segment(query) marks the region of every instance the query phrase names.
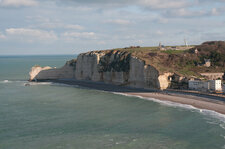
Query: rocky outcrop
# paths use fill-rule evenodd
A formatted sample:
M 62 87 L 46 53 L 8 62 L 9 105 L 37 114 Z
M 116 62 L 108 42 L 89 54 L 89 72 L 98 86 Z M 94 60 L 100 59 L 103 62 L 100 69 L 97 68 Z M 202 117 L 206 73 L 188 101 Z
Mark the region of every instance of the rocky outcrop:
M 30 74 L 30 79 L 31 81 L 36 80 L 34 81 L 43 80 L 47 80 L 64 79 L 71 79 L 75 77 L 74 69 L 75 71 L 74 67 L 67 64 L 65 65 L 61 68 L 52 68 L 48 66 L 46 67 L 35 66 L 31 68 L 31 70 L 29 74 Z
M 28 80 L 32 80 L 30 81 L 35 80 L 38 76 L 38 74 L 42 71 L 48 70 L 53 68 L 50 67 L 48 66 L 45 67 L 35 66 L 33 68 L 32 66 L 30 73 L 29 71 L 30 79 Z
M 165 89 L 169 88 L 171 83 L 171 79 L 174 73 L 168 73 L 160 74 L 158 70 L 154 67 L 150 65 L 146 65 L 145 61 L 141 60 L 136 57 L 132 56 L 130 52 L 111 51 L 105 52 L 101 52 L 90 52 L 81 54 L 78 56 L 76 61 L 71 61 L 61 68 L 57 69 L 58 68 L 43 67 L 45 68 L 37 67 L 37 66 L 32 68 L 30 74 L 30 80 L 41 80 L 45 79 L 49 80 L 54 79 L 74 79 L 81 80 L 100 81 L 113 84 L 142 88 L 161 89 Z
M 100 81 L 101 76 L 98 70 L 99 61 L 102 54 L 95 53 L 97 54 L 91 53 L 87 53 L 89 54 L 81 54 L 77 57 L 76 68 L 75 74 L 75 78 L 79 80 L 85 80 Z

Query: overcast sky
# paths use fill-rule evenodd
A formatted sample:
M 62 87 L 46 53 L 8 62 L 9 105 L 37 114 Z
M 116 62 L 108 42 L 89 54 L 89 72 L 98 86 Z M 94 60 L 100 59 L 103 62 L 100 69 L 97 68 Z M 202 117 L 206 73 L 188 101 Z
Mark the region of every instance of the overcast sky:
M 212 40 L 225 40 L 225 0 L 0 0 L 0 55 L 49 54 L 76 54 L 92 50 L 109 49 L 129 46 L 133 45 L 148 46 L 156 46 L 161 42 L 165 45 L 180 45 L 184 44 L 184 38 L 191 44 L 199 44 L 205 41 Z

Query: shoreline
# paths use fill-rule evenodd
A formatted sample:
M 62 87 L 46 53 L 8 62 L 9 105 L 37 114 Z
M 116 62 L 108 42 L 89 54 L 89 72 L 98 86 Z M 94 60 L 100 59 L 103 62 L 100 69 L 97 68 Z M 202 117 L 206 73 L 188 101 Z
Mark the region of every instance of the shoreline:
M 82 80 L 62 79 L 64 80 L 38 80 L 38 82 L 49 82 L 66 84 L 71 85 L 77 85 L 81 87 L 85 87 L 86 88 L 99 90 L 112 92 L 117 93 L 119 93 L 132 96 L 138 96 L 144 98 L 152 98 L 163 101 L 168 101 L 172 102 L 186 105 L 190 105 L 196 108 L 210 110 L 217 112 L 221 114 L 225 115 L 225 98 L 223 97 L 209 95 L 205 95 L 189 93 L 175 92 L 171 92 L 167 90 L 165 91 L 150 89 L 136 88 L 124 86 L 120 86 L 111 84 L 107 84 L 103 82 L 84 81 Z
M 137 93 L 139 92 L 133 93 L 128 93 L 124 92 L 123 94 L 127 95 L 140 97 L 145 98 L 152 98 L 157 99 L 163 101 L 167 101 L 175 103 L 177 103 L 185 105 L 190 105 L 196 108 L 198 108 L 204 110 L 209 110 L 217 112 L 221 114 L 225 115 L 225 103 L 221 101 L 213 101 L 210 99 L 199 97 L 201 98 L 197 97 L 188 95 L 184 96 L 176 96 L 175 94 L 173 95 L 158 93 Z

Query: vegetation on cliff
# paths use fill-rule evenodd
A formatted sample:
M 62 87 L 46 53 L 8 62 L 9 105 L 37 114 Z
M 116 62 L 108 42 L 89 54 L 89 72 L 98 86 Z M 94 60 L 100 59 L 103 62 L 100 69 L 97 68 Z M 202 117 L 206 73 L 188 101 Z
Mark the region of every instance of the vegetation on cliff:
M 122 72 L 128 72 L 130 68 L 130 61 L 131 53 L 124 51 L 120 52 L 120 51 L 113 50 L 108 52 L 107 52 L 104 57 L 101 57 L 99 63 L 99 71 L 102 72 L 109 72 L 113 71 Z
M 212 66 L 217 67 L 221 67 L 225 68 L 225 42 L 223 41 L 212 41 L 210 42 L 206 42 L 201 45 L 197 46 L 196 45 L 196 49 L 198 49 L 198 56 L 195 62 L 196 63 L 204 63 L 205 58 L 206 59 L 210 59 L 211 61 Z M 190 52 L 193 53 L 194 53 L 194 49 L 191 49 Z
M 108 58 L 102 59 L 101 58 L 100 63 L 103 67 L 102 71 L 109 71 L 112 69 L 118 71 L 125 71 L 129 70 L 129 56 L 133 56 L 137 57 L 142 60 L 147 64 L 151 65 L 157 69 L 160 73 L 171 72 L 175 73 L 181 76 L 189 77 L 193 76 L 200 77 L 200 73 L 207 72 L 225 72 L 225 41 L 212 41 L 210 42 L 206 42 L 200 45 L 195 46 L 192 48 L 185 50 L 161 50 L 157 47 L 135 47 L 100 51 L 98 52 L 104 52 L 109 58 L 112 54 L 119 55 L 116 53 L 123 53 L 121 57 L 116 58 L 110 65 L 107 61 Z M 206 59 L 211 59 L 211 67 L 205 67 L 204 64 Z
M 124 72 L 128 72 L 130 68 L 130 60 L 131 56 L 137 57 L 145 62 L 143 63 L 150 65 L 154 67 L 158 70 L 160 74 L 167 72 L 175 73 L 175 74 L 189 78 L 193 76 L 198 77 L 202 77 L 199 73 L 210 72 L 225 72 L 225 41 L 211 41 L 209 42 L 204 42 L 203 44 L 191 47 L 190 49 L 184 50 L 174 50 L 173 47 L 167 47 L 167 50 L 159 50 L 159 47 L 137 47 L 121 48 L 109 50 L 98 51 L 94 51 L 94 53 L 104 54 L 104 56 L 100 57 L 99 64 L 99 72 L 115 71 L 119 72 L 123 71 Z M 68 60 L 67 64 L 76 67 L 76 59 L 69 61 Z M 211 60 L 211 67 L 206 67 L 204 66 L 205 60 Z M 178 48 L 185 48 L 180 46 L 175 47 Z M 92 54 L 93 52 L 87 52 Z

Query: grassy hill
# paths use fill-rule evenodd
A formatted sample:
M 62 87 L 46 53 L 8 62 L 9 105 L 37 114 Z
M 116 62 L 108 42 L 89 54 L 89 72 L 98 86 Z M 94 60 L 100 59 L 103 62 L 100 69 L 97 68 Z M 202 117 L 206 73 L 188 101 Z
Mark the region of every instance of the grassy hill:
M 175 50 L 173 49 L 174 47 L 166 47 L 167 50 L 161 50 L 160 51 L 158 47 L 136 47 L 122 48 L 110 50 L 105 50 L 104 52 L 108 53 L 109 52 L 124 52 L 131 53 L 132 56 L 135 56 L 145 61 L 146 64 L 149 64 L 153 66 L 158 69 L 160 73 L 169 72 L 174 72 L 178 74 L 179 75 L 188 77 L 193 76 L 200 77 L 199 73 L 208 72 L 225 72 L 225 42 L 223 41 L 209 41 L 211 42 L 206 42 L 200 45 L 194 46 L 192 48 L 185 50 Z M 205 59 L 210 59 L 211 61 L 211 67 L 207 67 L 203 66 Z M 175 47 L 178 48 L 183 49 L 183 48 L 184 47 L 180 46 Z M 196 54 L 196 50 L 197 48 L 198 52 Z

